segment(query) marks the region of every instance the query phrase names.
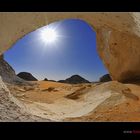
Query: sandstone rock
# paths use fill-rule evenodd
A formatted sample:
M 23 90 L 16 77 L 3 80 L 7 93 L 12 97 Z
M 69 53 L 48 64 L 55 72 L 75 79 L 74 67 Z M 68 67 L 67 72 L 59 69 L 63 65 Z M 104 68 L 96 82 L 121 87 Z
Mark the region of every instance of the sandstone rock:
M 33 121 L 39 121 L 44 120 L 45 122 L 45 120 L 38 117 L 34 116 L 29 113 L 25 111 L 24 105 L 20 102 L 14 97 L 11 94 L 7 87 L 3 82 L 0 76 L 0 122 L 2 121 L 6 122 L 5 121 Z
M 37 80 L 31 73 L 25 72 L 19 72 L 21 73 L 17 74 L 17 76 L 25 80 L 30 81 L 37 81 Z
M 18 91 L 23 92 L 27 91 L 23 89 L 18 89 Z
M 140 62 L 140 48 L 139 46 L 140 42 L 140 38 L 137 36 L 127 33 L 120 32 L 113 29 L 106 29 L 102 28 L 97 31 L 97 38 L 98 42 L 97 49 L 101 58 L 102 58 L 103 62 L 108 70 L 112 80 L 115 80 L 123 82 L 127 82 L 131 81 L 140 80 L 140 66 L 139 68 Z

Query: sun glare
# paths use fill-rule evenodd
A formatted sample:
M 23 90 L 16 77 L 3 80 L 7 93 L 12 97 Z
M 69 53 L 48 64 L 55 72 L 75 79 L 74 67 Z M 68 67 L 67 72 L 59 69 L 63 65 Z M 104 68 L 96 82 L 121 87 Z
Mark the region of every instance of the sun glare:
M 50 27 L 46 27 L 46 28 L 41 29 L 40 35 L 41 41 L 44 41 L 42 42 L 46 44 L 55 43 L 56 42 L 58 38 L 58 34 L 56 30 Z
M 51 24 L 43 27 L 39 29 L 38 30 L 36 36 L 37 34 L 36 38 L 35 42 L 36 40 L 43 50 L 47 49 L 48 51 L 48 47 L 51 51 L 52 49 L 53 48 L 58 48 L 59 45 L 60 47 L 60 43 L 64 43 L 66 38 L 68 38 L 68 37 L 63 31 L 61 28 L 61 23 L 63 22 L 59 22 L 57 23 Z

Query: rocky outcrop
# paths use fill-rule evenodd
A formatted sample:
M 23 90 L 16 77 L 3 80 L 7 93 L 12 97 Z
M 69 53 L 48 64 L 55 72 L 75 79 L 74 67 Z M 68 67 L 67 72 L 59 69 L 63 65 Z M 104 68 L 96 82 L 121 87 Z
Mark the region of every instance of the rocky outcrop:
M 37 80 L 31 73 L 25 72 L 19 72 L 21 73 L 17 74 L 17 76 L 27 81 L 37 81 Z
M 0 56 L 0 76 L 1 76 L 3 81 L 9 83 L 19 82 L 23 82 L 23 80 L 16 76 L 14 69 L 4 60 L 3 56 L 4 55 Z
M 8 83 L 9 84 L 16 84 L 20 83 L 25 84 L 26 82 L 20 78 L 16 76 L 15 72 L 11 66 L 3 59 L 3 56 L 0 56 L 0 66 L 3 66 L 1 67 L 0 68 L 0 122 L 3 121 L 40 121 L 44 120 L 44 119 L 34 116 L 29 113 L 25 111 L 24 105 L 19 101 L 12 95 L 4 82 Z
M 99 81 L 101 82 L 105 82 L 112 81 L 112 80 L 109 74 L 107 74 L 103 75 L 102 78 L 101 76 Z
M 4 82 L 6 82 L 8 84 L 29 84 L 20 78 L 16 76 L 15 72 L 11 66 L 4 60 L 3 56 L 0 56 L 0 66 L 3 66 L 1 67 L 0 68 L 0 122 L 10 121 L 40 121 L 45 120 L 43 121 L 48 121 L 36 116 L 32 115 L 28 112 L 26 110 L 23 104 L 19 101 L 12 95 Z
M 10 92 L 7 87 L 3 82 L 0 76 L 0 122 L 3 121 L 1 122 L 5 121 L 3 122 L 7 121 L 5 122 L 14 121 L 19 121 L 17 122 L 22 121 L 22 122 L 25 121 L 48 121 L 46 120 L 45 120 L 39 117 L 31 115 L 30 113 L 26 112 L 26 109 L 23 104 L 14 97 Z
M 89 81 L 78 75 L 75 75 L 71 76 L 72 77 L 65 79 L 67 80 L 60 80 L 57 82 L 65 83 L 74 84 L 87 83 L 91 83 Z
M 97 31 L 97 39 L 98 45 L 97 47 L 99 54 L 108 70 L 110 75 L 113 80 L 121 81 L 122 82 L 126 82 L 131 81 L 140 80 L 140 66 L 139 68 L 140 62 L 140 46 L 139 48 L 140 43 L 140 39 L 138 36 L 127 33 L 124 33 L 120 31 L 117 31 L 113 29 L 105 28 L 107 29 L 103 28 Z

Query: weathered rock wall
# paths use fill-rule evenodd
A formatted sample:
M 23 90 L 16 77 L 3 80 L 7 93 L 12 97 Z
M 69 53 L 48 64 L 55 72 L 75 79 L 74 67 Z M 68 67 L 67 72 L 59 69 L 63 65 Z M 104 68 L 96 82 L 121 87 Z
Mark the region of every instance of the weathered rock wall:
M 2 54 L 0 57 L 0 75 L 3 81 L 9 83 L 14 83 L 23 82 L 25 81 L 21 79 L 17 76 L 16 75 L 14 70 L 4 59 Z
M 140 38 L 136 36 L 134 36 L 130 34 L 124 33 L 114 30 L 107 29 L 103 28 L 104 29 L 99 29 L 97 32 L 97 38 L 98 42 L 97 49 L 99 53 L 99 54 L 108 70 L 113 80 L 116 80 L 124 82 L 131 81 L 140 80 Z
M 46 120 L 36 116 L 34 116 L 28 112 L 27 113 L 26 109 L 23 104 L 14 97 L 13 96 L 10 92 L 6 85 L 5 84 L 2 80 L 0 76 L 0 122 L 15 121 L 17 122 L 22 121 L 22 122 L 25 121 L 25 122 L 32 121 L 48 121 L 50 120 Z

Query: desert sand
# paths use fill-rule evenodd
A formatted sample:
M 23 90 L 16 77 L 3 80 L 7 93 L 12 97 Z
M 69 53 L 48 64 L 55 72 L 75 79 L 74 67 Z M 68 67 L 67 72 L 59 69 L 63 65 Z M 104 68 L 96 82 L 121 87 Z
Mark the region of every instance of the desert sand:
M 35 82 L 30 82 L 33 84 L 28 86 L 7 84 L 8 87 L 13 95 L 24 104 L 24 109 L 31 114 L 37 116 L 41 118 L 46 119 L 53 121 L 140 121 L 140 103 L 139 99 L 140 97 L 139 93 L 140 89 L 140 85 L 138 83 L 132 84 L 123 84 L 116 81 L 112 81 L 104 83 L 99 83 L 77 84 L 66 84 L 57 82 L 43 81 L 39 81 Z

